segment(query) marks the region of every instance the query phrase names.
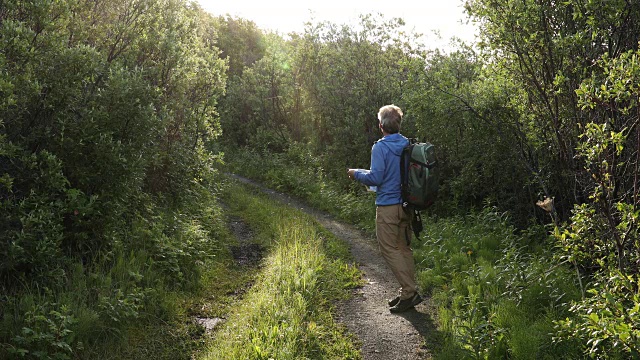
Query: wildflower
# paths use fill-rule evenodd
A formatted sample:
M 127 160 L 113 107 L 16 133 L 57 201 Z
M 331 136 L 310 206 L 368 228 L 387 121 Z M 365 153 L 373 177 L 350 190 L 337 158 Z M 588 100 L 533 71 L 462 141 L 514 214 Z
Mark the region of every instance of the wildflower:
M 536 204 L 538 206 L 547 212 L 551 212 L 553 208 L 553 204 L 554 202 L 553 198 L 546 197 L 544 200 L 537 201 Z

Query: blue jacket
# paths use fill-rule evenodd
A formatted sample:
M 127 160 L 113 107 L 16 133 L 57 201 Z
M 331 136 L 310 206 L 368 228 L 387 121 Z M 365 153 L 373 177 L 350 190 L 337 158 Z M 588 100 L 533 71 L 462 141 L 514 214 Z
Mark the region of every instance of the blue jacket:
M 357 169 L 354 175 L 356 180 L 368 186 L 377 186 L 376 205 L 380 206 L 387 205 L 402 204 L 401 193 L 400 158 L 403 148 L 409 144 L 408 139 L 398 133 L 384 136 L 373 145 L 371 155 L 371 165 L 370 170 L 361 169 Z

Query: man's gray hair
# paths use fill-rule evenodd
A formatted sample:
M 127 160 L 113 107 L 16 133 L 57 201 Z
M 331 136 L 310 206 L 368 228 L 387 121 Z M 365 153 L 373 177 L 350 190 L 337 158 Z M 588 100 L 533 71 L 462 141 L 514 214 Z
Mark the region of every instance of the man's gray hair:
M 382 127 L 384 131 L 391 134 L 399 132 L 403 115 L 402 110 L 397 106 L 392 104 L 381 107 L 378 113 L 378 118 Z

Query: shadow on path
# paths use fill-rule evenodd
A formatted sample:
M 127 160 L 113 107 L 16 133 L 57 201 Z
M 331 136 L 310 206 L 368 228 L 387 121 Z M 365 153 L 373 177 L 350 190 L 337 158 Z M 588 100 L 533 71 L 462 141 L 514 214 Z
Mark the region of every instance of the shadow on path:
M 431 353 L 441 345 L 442 338 L 443 334 L 437 330 L 437 324 L 427 310 L 428 305 L 421 305 L 416 309 L 412 309 L 406 312 L 395 315 L 405 319 L 412 325 L 422 338 L 424 342 L 423 347 Z M 426 298 L 425 301 L 430 301 L 430 298 Z

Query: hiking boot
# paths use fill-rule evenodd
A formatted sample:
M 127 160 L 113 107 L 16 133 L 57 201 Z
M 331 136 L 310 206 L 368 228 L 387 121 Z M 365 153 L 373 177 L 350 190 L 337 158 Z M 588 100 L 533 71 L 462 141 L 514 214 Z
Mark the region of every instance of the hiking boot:
M 420 295 L 416 292 L 413 297 L 403 300 L 399 300 L 397 304 L 390 308 L 390 312 L 393 313 L 398 313 L 406 311 L 412 308 L 416 305 L 422 302 L 423 300 Z
M 388 301 L 388 305 L 389 307 L 393 307 L 400 301 L 400 297 L 398 296 L 393 299 L 389 300 Z

